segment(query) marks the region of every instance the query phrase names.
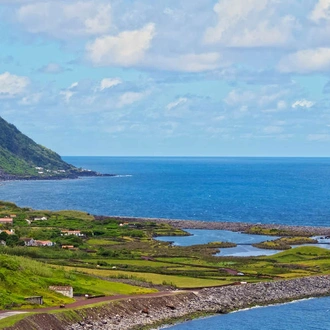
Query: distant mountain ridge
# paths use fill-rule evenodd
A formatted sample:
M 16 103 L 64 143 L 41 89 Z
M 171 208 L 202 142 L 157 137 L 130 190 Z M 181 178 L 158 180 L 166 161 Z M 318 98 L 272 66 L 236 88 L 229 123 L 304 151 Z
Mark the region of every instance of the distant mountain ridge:
M 0 117 L 0 179 L 4 180 L 19 179 L 51 179 L 74 178 L 81 176 L 94 176 L 103 175 L 93 171 L 75 168 L 76 167 L 63 161 L 57 153 L 35 142 L 30 138 L 22 133 L 13 125 L 9 123 Z

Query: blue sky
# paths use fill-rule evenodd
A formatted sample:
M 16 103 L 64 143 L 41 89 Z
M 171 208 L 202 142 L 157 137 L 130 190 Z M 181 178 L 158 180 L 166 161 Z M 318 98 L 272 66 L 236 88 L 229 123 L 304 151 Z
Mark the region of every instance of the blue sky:
M 80 1 L 74 0 L 0 0 L 0 115 L 36 141 L 64 155 L 233 156 L 330 156 L 330 0 L 107 0 Z

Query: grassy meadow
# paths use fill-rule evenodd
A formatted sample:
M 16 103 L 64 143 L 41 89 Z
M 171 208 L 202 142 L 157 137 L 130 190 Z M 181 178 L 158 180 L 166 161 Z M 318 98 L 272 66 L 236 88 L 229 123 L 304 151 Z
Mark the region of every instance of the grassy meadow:
M 299 244 L 312 243 L 311 238 L 289 236 L 289 232 L 283 232 L 283 237 L 277 240 L 262 243 L 264 248 L 274 248 L 280 245 L 288 249 L 275 255 L 267 257 L 226 257 L 214 256 L 219 250 L 236 244 L 225 242 L 215 242 L 203 245 L 187 246 L 173 246 L 169 243 L 157 241 L 155 237 L 165 235 L 188 235 L 188 233 L 164 223 L 131 221 L 127 222 L 109 217 L 95 217 L 87 213 L 76 211 L 39 211 L 18 207 L 12 203 L 0 202 L 0 217 L 15 215 L 13 225 L 0 225 L 0 230 L 13 230 L 15 234 L 0 233 L 0 241 L 5 242 L 0 245 L 0 309 L 21 309 L 52 306 L 70 303 L 74 300 L 49 290 L 49 285 L 69 285 L 73 287 L 75 295 L 97 295 L 136 294 L 151 293 L 166 287 L 181 289 L 228 285 L 239 282 L 253 282 L 274 280 L 330 273 L 330 251 L 312 246 L 303 246 L 292 249 L 290 244 Z M 25 246 L 23 238 L 38 240 L 50 240 L 54 246 Z M 27 305 L 24 297 L 39 295 L 44 297 L 44 306 Z M 249 230 L 255 233 L 280 235 L 279 231 L 270 229 L 264 230 L 256 227 Z M 79 235 L 65 235 L 62 231 L 79 231 Z M 34 220 L 43 216 L 45 220 Z

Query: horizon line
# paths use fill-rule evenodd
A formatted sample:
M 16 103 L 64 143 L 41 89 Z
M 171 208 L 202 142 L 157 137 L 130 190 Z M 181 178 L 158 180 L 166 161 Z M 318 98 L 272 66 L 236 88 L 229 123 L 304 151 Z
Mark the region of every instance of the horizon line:
M 152 155 L 61 155 L 61 157 L 107 157 L 118 158 L 122 157 L 129 158 L 142 158 L 140 157 L 147 158 L 330 158 L 330 154 L 329 156 L 274 156 L 268 156 L 270 155 L 264 156 L 225 156 L 203 155 Z

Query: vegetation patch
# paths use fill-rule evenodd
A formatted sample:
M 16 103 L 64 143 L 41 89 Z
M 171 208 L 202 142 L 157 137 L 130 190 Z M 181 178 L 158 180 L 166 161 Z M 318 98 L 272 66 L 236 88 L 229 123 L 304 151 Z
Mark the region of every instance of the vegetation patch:
M 153 286 L 169 286 L 179 288 L 196 288 L 227 285 L 242 282 L 258 282 L 330 273 L 330 251 L 312 246 L 305 246 L 288 250 L 270 257 L 230 257 L 216 256 L 220 249 L 237 245 L 235 243 L 221 242 L 189 246 L 174 246 L 166 242 L 157 241 L 153 238 L 162 234 L 171 235 L 190 235 L 173 227 L 169 224 L 159 223 L 155 221 L 130 221 L 109 217 L 95 217 L 87 213 L 69 210 L 65 211 L 34 210 L 19 207 L 10 202 L 0 202 L 0 217 L 13 217 L 13 224 L 0 224 L 0 230 L 7 232 L 0 234 L 0 285 L 0 308 L 13 309 L 26 308 L 25 296 L 39 295 L 44 297 L 44 306 L 56 306 L 74 301 L 47 289 L 51 285 L 68 285 L 73 287 L 75 294 L 105 295 L 150 293 L 155 291 Z M 303 236 L 285 236 L 273 242 L 264 242 L 271 248 L 278 248 L 278 245 L 291 245 L 314 243 L 311 239 Z M 51 246 L 40 245 L 45 241 L 51 241 Z M 34 245 L 31 239 L 35 242 L 42 242 Z M 272 233 L 280 234 L 277 230 Z
M 265 249 L 286 250 L 291 249 L 292 245 L 314 244 L 316 244 L 319 242 L 317 240 L 307 237 L 283 237 L 278 239 L 270 241 L 267 241 L 259 243 L 253 244 L 253 246 L 258 248 Z

